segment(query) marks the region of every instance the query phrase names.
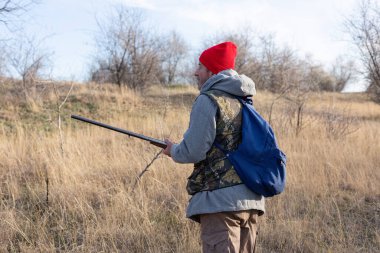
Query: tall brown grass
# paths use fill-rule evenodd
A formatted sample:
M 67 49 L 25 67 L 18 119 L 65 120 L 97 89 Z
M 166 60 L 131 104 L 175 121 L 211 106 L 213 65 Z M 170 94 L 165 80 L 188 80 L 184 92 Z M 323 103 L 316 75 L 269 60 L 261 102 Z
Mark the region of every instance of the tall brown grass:
M 60 148 L 60 138 L 55 122 L 57 116 L 54 108 L 57 99 L 49 88 L 32 104 L 12 98 L 12 92 L 1 94 L 0 124 L 0 252 L 200 252 L 199 227 L 184 217 L 188 196 L 185 190 L 186 178 L 191 173 L 192 165 L 180 165 L 163 156 L 156 160 L 133 189 L 137 176 L 160 149 L 141 141 L 79 122 L 74 122 L 68 117 L 71 113 L 85 116 L 127 129 L 162 139 L 166 137 L 179 141 L 187 126 L 191 104 L 197 93 L 196 89 L 179 87 L 171 88 L 154 87 L 142 94 L 110 86 L 76 85 L 63 109 L 63 153 Z M 290 105 L 280 100 L 274 107 L 273 125 L 282 148 L 288 156 L 287 183 L 285 192 L 279 196 L 267 200 L 266 213 L 260 220 L 258 243 L 258 252 L 380 252 L 379 218 L 380 206 L 380 131 L 380 106 L 372 103 L 362 94 L 312 94 L 304 112 L 306 125 L 297 137 L 295 134 Z M 266 118 L 273 94 L 259 92 L 255 100 L 256 107 Z M 340 115 L 339 122 L 348 124 L 346 132 L 333 135 L 329 132 L 334 125 L 331 117 L 324 117 L 326 111 L 335 115 Z M 59 90 L 63 98 L 69 87 L 62 85 Z

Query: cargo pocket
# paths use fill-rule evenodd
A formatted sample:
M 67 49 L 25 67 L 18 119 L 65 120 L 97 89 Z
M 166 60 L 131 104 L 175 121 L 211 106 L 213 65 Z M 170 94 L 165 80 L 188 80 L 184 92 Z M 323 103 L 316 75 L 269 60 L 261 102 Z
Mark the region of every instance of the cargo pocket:
M 229 232 L 227 231 L 219 231 L 221 232 L 216 232 L 208 234 L 202 234 L 201 238 L 202 240 L 203 253 L 227 253 L 232 251 L 230 251 Z

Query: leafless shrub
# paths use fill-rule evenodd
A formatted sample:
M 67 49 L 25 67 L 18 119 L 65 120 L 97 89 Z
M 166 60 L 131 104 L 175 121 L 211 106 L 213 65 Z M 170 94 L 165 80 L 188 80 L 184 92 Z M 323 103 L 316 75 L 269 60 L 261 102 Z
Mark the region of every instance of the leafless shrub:
M 276 134 L 277 135 L 283 136 L 287 136 L 293 133 L 293 126 L 294 110 L 291 110 L 284 99 L 284 97 L 276 97 L 271 101 L 275 101 L 278 105 L 277 107 L 271 106 L 274 104 L 270 104 L 265 108 L 261 108 L 260 112 L 268 115 L 268 122 L 271 126 Z
M 348 83 L 352 80 L 353 80 L 357 73 L 357 70 L 354 62 L 351 60 L 344 59 L 342 56 L 338 56 L 335 61 L 331 69 L 330 74 L 333 79 L 333 81 L 332 86 L 327 86 L 322 90 L 331 91 L 336 91 L 341 92 Z
M 324 110 L 321 116 L 326 130 L 327 137 L 330 139 L 336 139 L 334 140 L 342 139 L 358 130 L 359 129 L 358 124 L 358 118 L 350 116 L 345 116 L 348 114 L 346 110 L 340 113 L 335 111 L 334 113 L 334 108 L 329 108 Z
M 302 94 L 291 97 L 286 97 L 287 101 L 289 102 L 288 105 L 288 109 L 289 119 L 290 125 L 295 131 L 296 136 L 298 136 L 303 129 L 309 124 L 306 120 L 305 122 L 304 111 L 307 99 L 306 98 L 306 94 Z
M 313 65 L 309 61 L 305 61 L 304 63 L 299 65 L 295 70 L 295 74 L 290 78 L 289 83 L 286 83 L 287 91 L 284 95 L 284 99 L 288 102 L 288 110 L 291 115 L 290 120 L 290 124 L 295 130 L 296 137 L 305 127 L 312 122 L 304 117 L 305 108 L 309 98 L 311 92 L 317 84 L 318 80 L 312 75 L 313 69 Z
M 26 100 L 34 99 L 36 96 L 36 87 L 39 83 L 39 81 L 45 79 L 50 71 L 51 65 L 50 58 L 51 54 L 42 48 L 42 44 L 43 40 L 38 40 L 35 38 L 28 38 L 26 35 L 24 38 L 20 38 L 13 40 L 8 44 L 7 57 L 7 61 L 9 62 L 11 74 L 16 74 L 21 79 L 21 83 L 22 87 Z
M 279 93 L 275 96 L 274 97 L 271 102 L 269 110 L 268 123 L 271 124 L 272 122 L 272 116 L 274 108 L 275 103 L 279 100 L 285 96 L 289 89 L 290 88 L 286 88 L 280 93 Z

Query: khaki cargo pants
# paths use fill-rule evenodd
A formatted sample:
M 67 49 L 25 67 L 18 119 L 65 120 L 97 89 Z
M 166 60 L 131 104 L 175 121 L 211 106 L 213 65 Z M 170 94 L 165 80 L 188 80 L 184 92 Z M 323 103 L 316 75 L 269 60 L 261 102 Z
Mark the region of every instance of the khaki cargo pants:
M 255 251 L 255 248 L 257 229 L 258 210 L 248 210 L 246 211 L 226 212 L 200 215 L 201 232 L 201 236 L 203 253 L 251 253 Z

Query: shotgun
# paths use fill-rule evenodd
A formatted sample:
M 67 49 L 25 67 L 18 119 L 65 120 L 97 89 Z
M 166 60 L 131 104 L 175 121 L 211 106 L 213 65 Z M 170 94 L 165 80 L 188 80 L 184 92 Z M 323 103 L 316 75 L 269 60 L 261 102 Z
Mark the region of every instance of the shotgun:
M 99 122 L 80 116 L 76 115 L 71 115 L 71 118 L 88 123 L 102 127 L 108 129 L 118 132 L 147 141 L 149 141 L 151 144 L 164 149 L 168 146 L 167 145 L 164 141 L 139 134 L 130 131 L 115 127 Z

